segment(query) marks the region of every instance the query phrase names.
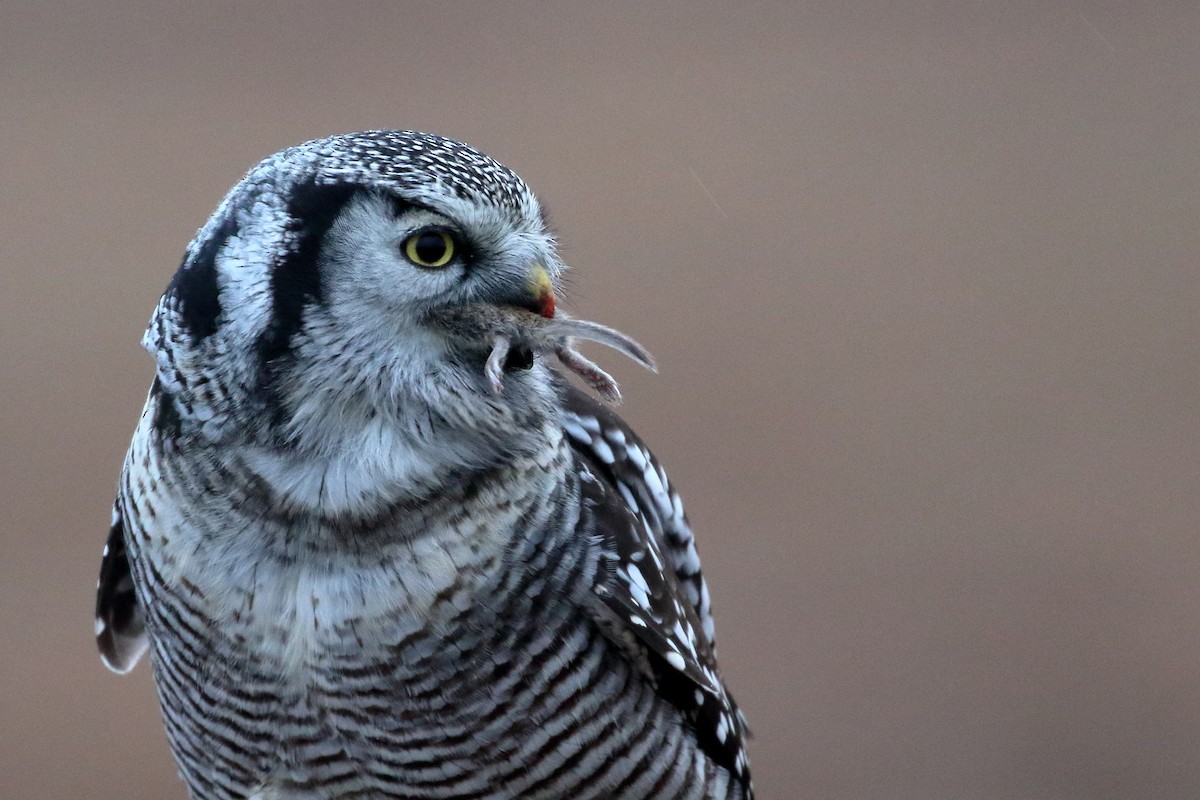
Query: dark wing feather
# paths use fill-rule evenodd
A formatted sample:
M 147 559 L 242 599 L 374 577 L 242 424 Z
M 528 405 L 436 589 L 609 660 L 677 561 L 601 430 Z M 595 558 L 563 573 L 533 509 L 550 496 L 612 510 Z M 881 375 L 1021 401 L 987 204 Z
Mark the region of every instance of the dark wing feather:
M 115 672 L 123 674 L 132 669 L 148 646 L 144 625 L 144 618 L 137 601 L 125 544 L 123 520 L 119 505 L 114 504 L 112 523 L 103 554 L 97 590 L 96 617 L 95 628 L 98 647 L 104 664 Z
M 700 745 L 716 763 L 728 768 L 749 790 L 751 780 L 743 741 L 748 736 L 743 718 L 718 673 L 708 598 L 692 536 L 677 495 L 671 489 L 660 466 L 637 436 L 617 416 L 572 388 L 567 390 L 568 413 L 563 421 L 580 466 L 582 508 L 580 524 L 583 532 L 600 540 L 601 567 L 594 591 L 601 602 L 599 620 L 607 633 L 654 683 L 660 694 L 678 708 L 692 724 Z
M 618 415 L 581 391 L 568 386 L 566 393 L 565 429 L 575 450 L 587 459 L 599 476 L 618 491 L 631 511 L 645 516 L 657 537 L 667 564 L 674 573 L 700 623 L 704 635 L 715 653 L 715 635 L 709 592 L 703 576 L 693 533 L 690 527 L 679 495 L 673 489 L 662 466 L 641 439 Z

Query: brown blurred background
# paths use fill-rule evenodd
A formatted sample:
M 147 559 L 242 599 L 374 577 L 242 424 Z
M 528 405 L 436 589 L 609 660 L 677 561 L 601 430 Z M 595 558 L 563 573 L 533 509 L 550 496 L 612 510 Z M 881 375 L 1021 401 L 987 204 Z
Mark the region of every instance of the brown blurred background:
M 186 243 L 228 187 L 261 156 L 310 137 L 370 127 L 414 127 L 465 139 L 520 171 L 548 202 L 574 272 L 571 308 L 639 336 L 664 365 L 656 378 L 600 354 L 624 382 L 627 414 L 656 447 L 686 496 L 714 593 L 724 672 L 753 722 L 752 763 L 763 798 L 1200 798 L 1200 320 L 1200 8 L 1194 3 L 979 2 L 708 4 L 206 3 L 4 2 L 0 8 L 0 467 L 0 796 L 7 798 L 183 798 L 162 734 L 147 667 L 122 680 L 102 669 L 92 642 L 93 589 L 117 471 L 152 371 L 136 340 Z

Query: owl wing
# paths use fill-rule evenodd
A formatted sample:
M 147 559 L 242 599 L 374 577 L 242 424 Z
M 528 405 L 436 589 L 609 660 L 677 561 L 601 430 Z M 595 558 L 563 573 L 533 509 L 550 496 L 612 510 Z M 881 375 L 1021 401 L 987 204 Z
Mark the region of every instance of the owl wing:
M 718 672 L 710 604 L 692 534 L 677 493 L 673 491 L 660 464 L 636 434 L 618 416 L 571 386 L 565 389 L 567 409 L 563 417 L 564 429 L 576 454 L 581 481 L 581 529 L 599 541 L 601 565 L 594 590 L 601 612 L 597 618 L 606 633 L 655 685 L 660 694 L 677 707 L 692 724 L 700 744 L 714 762 L 728 768 L 749 790 L 750 780 L 744 741 L 749 736 L 744 720 Z
M 115 672 L 123 674 L 131 670 L 148 647 L 143 614 L 137 600 L 125 543 L 125 526 L 119 502 L 114 504 L 111 527 L 103 553 L 97 590 L 95 633 L 102 660 L 106 666 Z

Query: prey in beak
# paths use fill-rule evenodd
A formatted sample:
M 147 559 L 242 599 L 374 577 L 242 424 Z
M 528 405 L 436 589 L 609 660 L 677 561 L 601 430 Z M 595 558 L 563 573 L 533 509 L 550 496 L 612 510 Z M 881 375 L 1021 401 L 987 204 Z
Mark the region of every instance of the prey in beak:
M 531 268 L 527 283 L 528 293 L 511 304 L 479 304 L 439 309 L 430 314 L 452 337 L 467 345 L 483 343 L 490 349 L 483 369 L 493 392 L 502 394 L 505 371 L 532 368 L 534 356 L 553 353 L 566 369 L 576 374 L 607 401 L 620 402 L 619 386 L 610 375 L 576 350 L 576 340 L 588 340 L 611 347 L 652 371 L 657 371 L 653 357 L 644 347 L 626 334 L 598 323 L 570 318 L 556 310 L 552 282 L 544 267 L 535 265 Z

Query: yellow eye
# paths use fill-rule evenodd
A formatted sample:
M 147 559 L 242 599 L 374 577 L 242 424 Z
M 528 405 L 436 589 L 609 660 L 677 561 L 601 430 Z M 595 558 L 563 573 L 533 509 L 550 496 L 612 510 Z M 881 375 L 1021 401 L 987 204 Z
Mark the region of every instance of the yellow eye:
M 427 229 L 413 234 L 403 244 L 404 253 L 409 260 L 418 266 L 428 268 L 441 268 L 448 264 L 455 255 L 455 241 L 447 231 L 438 229 Z

